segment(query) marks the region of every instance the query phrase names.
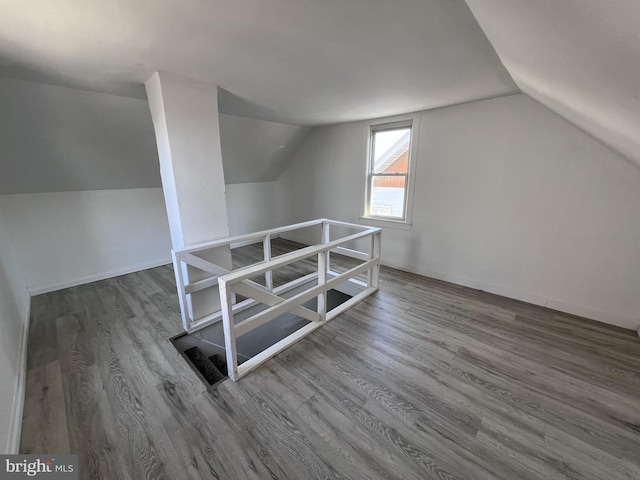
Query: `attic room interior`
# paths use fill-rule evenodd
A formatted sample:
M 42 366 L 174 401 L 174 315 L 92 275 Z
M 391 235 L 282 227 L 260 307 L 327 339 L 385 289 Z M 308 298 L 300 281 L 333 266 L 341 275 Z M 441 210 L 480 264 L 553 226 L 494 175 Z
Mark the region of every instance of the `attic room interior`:
M 136 0 L 104 2 L 11 0 L 0 3 L 0 381 L 0 446 L 5 454 L 76 455 L 76 478 L 125 479 L 640 479 L 640 106 L 640 3 L 632 1 L 395 0 L 147 2 Z M 311 291 L 301 291 L 300 277 L 311 281 Z

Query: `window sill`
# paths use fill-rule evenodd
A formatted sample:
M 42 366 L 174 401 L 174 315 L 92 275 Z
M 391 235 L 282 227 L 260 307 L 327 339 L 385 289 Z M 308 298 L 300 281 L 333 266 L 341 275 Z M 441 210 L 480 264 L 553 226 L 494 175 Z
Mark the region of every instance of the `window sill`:
M 369 225 L 379 227 L 386 227 L 399 229 L 406 230 L 410 230 L 412 227 L 412 222 L 400 220 L 396 220 L 386 219 L 378 217 L 361 216 L 359 220 L 366 225 Z

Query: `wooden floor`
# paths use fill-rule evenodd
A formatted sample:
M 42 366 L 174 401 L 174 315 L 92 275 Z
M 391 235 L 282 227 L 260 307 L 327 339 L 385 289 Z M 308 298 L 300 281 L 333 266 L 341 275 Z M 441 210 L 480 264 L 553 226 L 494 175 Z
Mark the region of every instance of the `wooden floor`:
M 27 390 L 21 449 L 23 453 L 79 453 L 81 479 L 403 479 L 640 479 L 640 342 L 635 333 L 454 285 L 384 268 L 379 292 L 275 358 L 236 384 L 228 380 L 209 393 L 174 349 L 169 339 L 181 330 L 172 269 L 163 267 L 35 297 L 29 339 Z

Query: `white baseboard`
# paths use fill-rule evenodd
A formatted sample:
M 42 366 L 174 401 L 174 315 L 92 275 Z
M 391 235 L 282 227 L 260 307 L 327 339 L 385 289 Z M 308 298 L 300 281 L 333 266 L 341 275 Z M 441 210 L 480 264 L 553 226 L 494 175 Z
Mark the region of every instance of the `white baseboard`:
M 172 260 L 169 256 L 168 258 L 146 264 L 138 264 L 121 269 L 113 270 L 83 277 L 69 281 L 46 285 L 34 286 L 28 288 L 29 293 L 34 296 L 81 285 L 93 282 L 124 275 L 140 271 L 165 265 L 172 264 Z M 244 242 L 239 242 L 231 245 L 232 249 L 256 243 L 256 241 L 248 241 Z M 279 238 L 276 234 L 273 238 Z
M 119 269 L 87 276 L 69 281 L 49 285 L 37 286 L 28 288 L 29 293 L 33 296 L 51 292 L 106 279 L 128 274 L 169 264 L 171 264 L 172 260 L 169 256 L 168 258 L 145 264 L 139 264 Z
M 15 454 L 19 453 L 24 407 L 26 385 L 27 363 L 27 344 L 30 321 L 31 301 L 31 296 L 26 291 L 26 302 L 25 315 L 19 348 L 17 365 L 16 370 L 18 374 L 15 383 L 12 404 L 11 421 L 7 441 L 6 452 L 9 454 Z
M 579 316 L 627 329 L 636 330 L 640 327 L 640 318 L 625 317 L 613 314 L 584 306 L 571 304 L 564 301 L 548 298 L 545 306 L 552 309 Z
M 524 291 L 452 274 L 431 270 L 421 270 L 409 268 L 403 265 L 398 265 L 391 262 L 383 262 L 383 265 L 400 270 L 484 291 L 524 302 L 549 308 L 562 312 L 587 318 L 593 320 L 627 329 L 636 330 L 640 328 L 640 318 L 626 317 L 563 301 Z

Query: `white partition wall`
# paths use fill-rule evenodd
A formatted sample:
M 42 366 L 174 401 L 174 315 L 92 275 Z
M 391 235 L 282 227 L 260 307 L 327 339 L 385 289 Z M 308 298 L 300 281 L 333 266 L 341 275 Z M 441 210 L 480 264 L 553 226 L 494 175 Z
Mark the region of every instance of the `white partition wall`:
M 217 86 L 165 73 L 156 73 L 145 83 L 157 142 L 163 188 L 173 248 L 176 249 L 229 236 L 218 114 Z M 182 306 L 197 316 L 216 307 L 217 295 L 194 295 L 189 304 Z M 231 267 L 230 249 L 227 245 L 208 253 L 208 260 L 227 268 Z M 192 280 L 197 280 L 198 270 L 186 269 L 182 274 Z

